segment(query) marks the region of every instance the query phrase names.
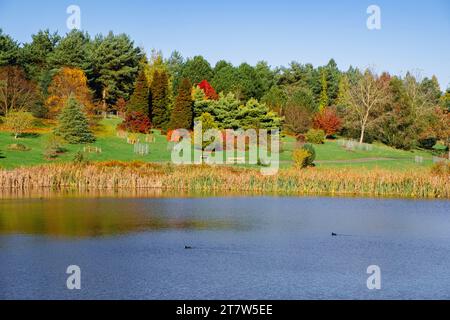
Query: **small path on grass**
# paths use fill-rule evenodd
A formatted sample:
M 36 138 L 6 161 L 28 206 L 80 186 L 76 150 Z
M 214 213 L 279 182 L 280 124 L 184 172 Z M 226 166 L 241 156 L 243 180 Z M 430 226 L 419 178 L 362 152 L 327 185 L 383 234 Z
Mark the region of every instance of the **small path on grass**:
M 370 157 L 366 158 L 349 159 L 337 160 L 318 160 L 314 162 L 319 163 L 362 163 L 366 162 L 383 161 L 390 161 L 399 160 L 402 158 L 395 158 L 377 157 Z

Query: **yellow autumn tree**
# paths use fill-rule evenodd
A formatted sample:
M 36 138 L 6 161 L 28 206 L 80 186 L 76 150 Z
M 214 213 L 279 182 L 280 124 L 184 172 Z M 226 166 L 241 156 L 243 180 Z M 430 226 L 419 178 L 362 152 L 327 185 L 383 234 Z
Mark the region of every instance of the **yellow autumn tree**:
M 46 105 L 48 108 L 50 117 L 55 118 L 61 111 L 70 95 L 73 94 L 75 99 L 83 105 L 85 109 L 84 111 L 90 114 L 95 114 L 95 108 L 92 102 L 92 95 L 87 83 L 87 78 L 83 70 L 76 68 L 63 67 L 53 78 L 48 90 L 49 95 L 46 101 Z

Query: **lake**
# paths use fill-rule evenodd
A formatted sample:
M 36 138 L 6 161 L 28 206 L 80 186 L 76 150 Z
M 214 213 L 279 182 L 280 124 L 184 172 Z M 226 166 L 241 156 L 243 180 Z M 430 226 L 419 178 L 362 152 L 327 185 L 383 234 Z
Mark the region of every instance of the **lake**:
M 220 196 L 208 197 L 100 197 L 53 196 L 49 197 L 13 197 L 0 200 L 0 299 L 450 299 L 450 201 L 309 197 Z M 66 285 L 68 265 L 78 265 L 81 270 L 81 290 L 68 290 Z M 381 290 L 368 290 L 366 283 L 368 278 L 367 267 L 375 264 L 381 269 Z

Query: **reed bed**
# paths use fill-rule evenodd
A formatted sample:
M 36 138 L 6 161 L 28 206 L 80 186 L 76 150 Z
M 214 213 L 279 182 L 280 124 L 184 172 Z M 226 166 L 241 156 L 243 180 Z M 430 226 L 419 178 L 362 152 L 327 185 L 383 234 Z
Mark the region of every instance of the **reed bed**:
M 259 194 L 299 194 L 310 195 L 315 194 L 390 197 L 439 198 L 450 199 L 450 174 L 434 174 L 426 170 L 409 172 L 384 170 L 338 169 L 329 169 L 313 168 L 304 170 L 286 169 L 280 170 L 276 176 L 262 176 L 259 170 L 220 166 L 176 166 L 168 164 L 161 165 L 136 162 L 122 162 L 114 161 L 80 165 L 74 164 L 54 164 L 0 171 L 0 193 L 10 189 L 29 190 L 46 188 L 57 189 L 69 188 L 79 190 L 126 189 L 130 190 L 141 189 L 158 189 L 176 191 L 215 192 L 253 192 Z

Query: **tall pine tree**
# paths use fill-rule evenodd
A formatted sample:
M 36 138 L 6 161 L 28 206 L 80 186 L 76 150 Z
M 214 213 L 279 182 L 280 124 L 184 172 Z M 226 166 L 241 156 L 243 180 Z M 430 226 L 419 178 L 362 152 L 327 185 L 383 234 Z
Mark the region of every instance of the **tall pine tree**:
M 151 121 L 154 127 L 165 130 L 169 123 L 170 118 L 169 111 L 168 79 L 168 75 L 165 71 L 161 71 L 155 70 L 151 86 Z
M 139 112 L 148 116 L 149 116 L 149 87 L 147 79 L 144 70 L 141 70 L 136 80 L 135 85 L 134 91 L 127 106 L 127 112 Z
M 178 94 L 171 114 L 170 129 L 191 129 L 193 124 L 193 104 L 191 94 L 191 90 L 192 86 L 190 82 L 187 78 L 184 78 L 181 83 L 178 89 Z
M 85 115 L 82 110 L 83 108 L 81 104 L 71 95 L 67 101 L 66 105 L 62 111 L 59 118 L 59 124 L 55 130 L 55 134 L 62 137 L 68 142 L 72 144 L 91 143 L 95 141 L 95 137 L 89 128 L 89 124 L 87 119 Z

